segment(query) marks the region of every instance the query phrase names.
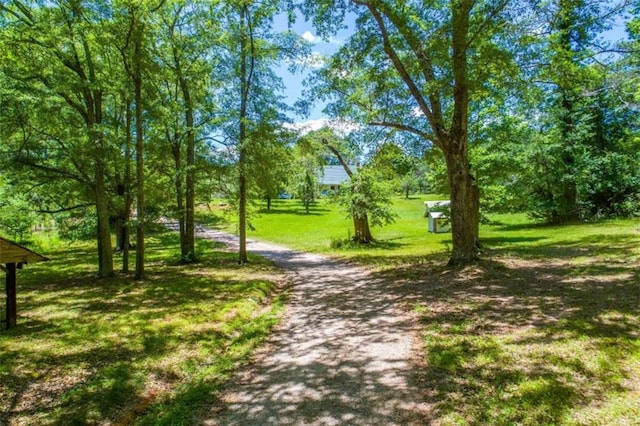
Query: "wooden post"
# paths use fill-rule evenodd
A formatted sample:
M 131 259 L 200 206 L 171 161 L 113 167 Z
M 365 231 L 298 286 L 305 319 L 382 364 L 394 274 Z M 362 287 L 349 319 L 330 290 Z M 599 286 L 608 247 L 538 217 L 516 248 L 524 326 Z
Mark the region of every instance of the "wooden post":
M 17 299 L 16 294 L 17 292 L 16 287 L 17 277 L 16 270 L 17 268 L 16 263 L 8 263 L 6 266 L 7 271 L 6 272 L 6 328 L 8 329 L 17 325 Z

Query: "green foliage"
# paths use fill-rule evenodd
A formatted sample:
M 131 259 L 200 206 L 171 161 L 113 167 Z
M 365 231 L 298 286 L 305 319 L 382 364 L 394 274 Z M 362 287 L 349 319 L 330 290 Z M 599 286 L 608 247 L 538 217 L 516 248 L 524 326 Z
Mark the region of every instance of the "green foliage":
M 367 166 L 358 170 L 341 190 L 337 196 L 338 202 L 347 213 L 349 218 L 355 217 L 360 218 L 368 217 L 369 221 L 372 226 L 381 226 L 390 224 L 394 222 L 396 216 L 391 209 L 391 200 L 392 188 L 389 183 L 380 178 L 376 171 Z
M 32 210 L 32 205 L 29 200 L 19 194 L 11 194 L 11 197 L 7 196 L 7 191 L 0 188 L 0 234 L 6 236 L 19 242 L 29 240 L 31 235 L 31 231 L 37 220 L 37 216 Z
M 59 235 L 61 239 L 69 241 L 86 241 L 95 238 L 97 224 L 97 220 L 95 216 L 86 211 L 77 213 L 61 214 L 56 215 L 55 218 Z
M 425 179 L 427 170 L 425 162 L 418 158 L 410 154 L 405 153 L 401 146 L 392 142 L 385 141 L 374 153 L 369 163 L 371 168 L 375 169 L 378 176 L 388 182 L 393 186 L 394 192 L 404 194 L 406 198 L 416 191 L 424 192 L 426 188 L 426 183 Z
M 60 244 L 48 247 L 47 254 L 51 261 L 26 266 L 20 275 L 20 298 L 18 326 L 8 331 L 0 330 L 0 372 L 2 379 L 0 390 L 0 417 L 3 423 L 46 424 L 87 424 L 104 423 L 177 424 L 207 413 L 223 385 L 240 363 L 245 362 L 278 322 L 284 298 L 277 284 L 282 277 L 280 272 L 267 262 L 254 257 L 252 265 L 239 267 L 233 254 L 214 250 L 211 242 L 199 241 L 197 248 L 201 262 L 196 265 L 178 265 L 176 255 L 178 243 L 177 234 L 165 231 L 148 238 L 148 280 L 142 283 L 120 275 L 97 284 L 92 272 L 93 250 L 89 243 Z M 10 402 L 20 400 L 19 406 Z
M 640 162 L 637 155 L 633 156 L 614 152 L 607 152 L 595 157 L 588 157 L 584 159 L 585 165 L 578 179 L 578 187 L 583 199 L 583 207 L 590 217 L 628 217 L 640 215 Z

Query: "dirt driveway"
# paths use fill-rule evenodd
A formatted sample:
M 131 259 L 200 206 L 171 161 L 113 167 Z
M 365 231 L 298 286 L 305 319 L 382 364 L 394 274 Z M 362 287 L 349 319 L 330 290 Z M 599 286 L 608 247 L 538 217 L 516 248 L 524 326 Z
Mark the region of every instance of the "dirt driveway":
M 248 245 L 249 251 L 271 259 L 290 272 L 294 285 L 284 319 L 267 344 L 258 354 L 253 362 L 235 376 L 222 398 L 224 406 L 214 407 L 205 424 L 217 425 L 425 425 L 428 407 L 414 377 L 419 357 L 418 324 L 415 319 L 400 308 L 401 301 L 390 296 L 384 280 L 375 279 L 363 268 L 331 260 L 319 255 L 296 252 L 279 246 L 251 241 Z M 236 237 L 213 230 L 201 230 L 199 236 L 226 243 L 232 247 L 237 244 Z

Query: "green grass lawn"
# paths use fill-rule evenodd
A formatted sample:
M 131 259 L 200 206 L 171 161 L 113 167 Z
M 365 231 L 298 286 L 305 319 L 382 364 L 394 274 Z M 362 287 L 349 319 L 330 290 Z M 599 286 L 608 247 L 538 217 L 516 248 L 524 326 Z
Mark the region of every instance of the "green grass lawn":
M 364 247 L 331 244 L 349 237 L 351 222 L 327 200 L 319 200 L 309 215 L 305 215 L 301 204 L 294 200 L 279 200 L 270 213 L 263 210 L 253 216 L 250 237 L 278 242 L 299 249 L 320 252 L 358 262 L 374 269 L 374 276 L 389 281 L 389 291 L 416 313 L 423 325 L 424 360 L 421 369 L 423 386 L 433 409 L 433 423 L 444 425 L 637 425 L 640 414 L 640 219 L 613 220 L 557 226 L 546 226 L 534 223 L 523 214 L 489 216 L 491 224 L 481 226 L 480 234 L 484 249 L 480 263 L 466 268 L 451 269 L 444 266 L 451 243 L 450 234 L 428 234 L 423 201 L 438 198 L 421 196 L 408 200 L 397 198 L 393 203 L 399 217 L 395 224 L 372 230 L 378 242 Z
M 395 224 L 372 230 L 378 242 L 364 247 L 345 244 L 352 223 L 328 200 L 319 200 L 308 216 L 296 200 L 277 201 L 270 212 L 262 211 L 252 215 L 250 237 L 278 242 L 299 249 L 320 252 L 371 266 L 374 278 L 386 280 L 390 293 L 417 316 L 422 325 L 423 355 L 420 367 L 421 384 L 432 410 L 434 425 L 632 425 L 640 415 L 640 220 L 615 220 L 559 226 L 544 226 L 531 222 L 523 215 L 490 215 L 492 224 L 481 226 L 481 238 L 485 246 L 480 263 L 456 270 L 445 267 L 451 235 L 427 233 L 423 202 L 436 196 L 394 200 L 398 218 Z M 235 254 L 220 251 L 210 242 L 198 241 L 199 265 L 177 265 L 178 242 L 175 233 L 161 232 L 148 236 L 148 279 L 140 284 L 122 276 L 107 280 L 95 280 L 94 244 L 68 244 L 53 240 L 33 245 L 52 261 L 26 266 L 18 275 L 19 327 L 0 333 L 0 424 L 199 424 L 215 403 L 218 390 L 238 364 L 244 361 L 277 323 L 283 302 L 283 275 L 268 262 L 254 257 L 250 265 L 238 267 Z M 222 215 L 222 206 L 210 211 L 199 211 L 201 221 L 234 230 L 234 224 Z
M 45 253 L 52 261 L 27 266 L 18 274 L 18 328 L 0 331 L 0 424 L 50 425 L 57 424 L 150 424 L 198 424 L 198 417 L 205 414 L 215 400 L 216 392 L 238 363 L 247 359 L 255 346 L 265 338 L 276 323 L 282 306 L 282 273 L 267 262 L 253 257 L 250 266 L 238 267 L 235 254 L 217 251 L 211 242 L 199 241 L 198 250 L 203 261 L 195 265 L 180 265 L 176 263 L 179 244 L 175 233 L 161 232 L 150 236 L 147 241 L 147 279 L 141 283 L 122 276 L 105 280 L 95 280 L 94 248 L 92 244 L 43 244 L 50 248 Z
M 329 199 L 320 199 L 312 207 L 309 215 L 305 214 L 304 208 L 300 200 L 274 200 L 270 212 L 259 202 L 250 217 L 251 228 L 247 233 L 249 238 L 276 242 L 296 249 L 322 253 L 353 260 L 363 264 L 384 267 L 415 262 L 424 259 L 445 259 L 452 243 L 450 233 L 435 234 L 427 232 L 427 220 L 424 216 L 424 201 L 442 199 L 433 195 L 420 195 L 405 199 L 401 197 L 395 198 L 393 207 L 397 217 L 395 223 L 382 227 L 371 228 L 377 242 L 363 246 L 341 244 L 353 234 L 352 221 Z M 510 253 L 522 257 L 546 257 L 550 252 L 561 251 L 578 258 L 583 255 L 613 256 L 622 255 L 635 261 L 640 258 L 637 230 L 640 226 L 640 221 L 636 219 L 606 221 L 558 226 L 537 225 L 524 214 L 495 214 L 488 217 L 491 224 L 480 226 L 480 236 L 485 248 L 485 256 Z M 201 220 L 235 233 L 237 226 L 232 216 L 226 216 L 226 222 L 219 210 L 201 213 Z
M 442 199 L 436 196 L 428 195 L 406 199 L 398 197 L 394 201 L 394 210 L 397 215 L 395 223 L 381 228 L 377 227 L 372 228 L 372 233 L 378 242 L 364 247 L 342 244 L 353 235 L 353 223 L 330 198 L 319 199 L 313 204 L 307 216 L 300 200 L 273 200 L 271 210 L 267 211 L 262 202 L 257 204 L 249 220 L 252 228 L 247 233 L 249 238 L 273 241 L 296 249 L 315 252 L 320 252 L 346 258 L 356 258 L 361 262 L 374 263 L 380 258 L 386 263 L 393 259 L 415 254 L 416 252 L 433 253 L 444 252 L 450 245 L 450 234 L 427 234 L 427 220 L 424 216 L 424 201 Z M 237 228 L 234 218 L 230 217 L 221 227 L 231 232 L 235 232 Z M 207 222 L 220 224 L 220 210 L 215 210 L 208 217 Z

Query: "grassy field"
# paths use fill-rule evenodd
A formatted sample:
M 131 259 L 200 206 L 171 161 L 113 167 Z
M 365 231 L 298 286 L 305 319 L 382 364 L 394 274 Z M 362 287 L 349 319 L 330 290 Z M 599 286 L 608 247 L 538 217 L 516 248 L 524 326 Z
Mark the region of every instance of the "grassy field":
M 374 277 L 387 281 L 389 292 L 422 323 L 421 385 L 432 410 L 432 425 L 636 425 L 640 412 L 640 220 L 616 220 L 560 226 L 541 226 L 520 215 L 491 215 L 491 224 L 481 226 L 481 238 L 485 246 L 480 263 L 461 269 L 445 268 L 450 234 L 427 234 L 423 201 L 437 197 L 395 200 L 397 223 L 373 232 L 378 241 L 364 248 L 346 244 L 351 223 L 333 204 L 321 199 L 307 216 L 296 200 L 274 202 L 273 210 L 252 214 L 249 236 L 362 263 L 373 270 Z M 38 248 L 52 261 L 30 265 L 19 273 L 19 328 L 0 332 L 0 425 L 93 424 L 200 424 L 215 404 L 217 392 L 234 369 L 249 356 L 277 322 L 285 294 L 283 276 L 267 262 L 253 257 L 250 266 L 238 267 L 235 254 L 222 252 L 205 240 L 198 243 L 201 264 L 186 266 L 177 265 L 177 237 L 171 233 L 156 233 L 148 239 L 148 279 L 140 284 L 121 276 L 108 280 L 96 281 L 93 244 L 42 243 Z M 224 218 L 223 206 L 199 213 L 201 221 L 234 230 L 234 223 Z
M 353 225 L 346 215 L 329 199 L 319 199 L 307 215 L 301 202 L 297 200 L 276 200 L 272 202 L 272 208 L 268 211 L 259 204 L 250 218 L 251 227 L 247 233 L 249 238 L 277 242 L 292 248 L 308 251 L 319 252 L 356 261 L 367 265 L 385 267 L 436 258 L 445 259 L 451 247 L 451 237 L 449 233 L 437 234 L 427 233 L 427 220 L 424 216 L 424 201 L 442 199 L 433 195 L 421 195 L 406 199 L 399 197 L 394 199 L 394 210 L 397 215 L 395 223 L 384 227 L 373 227 L 372 232 L 377 241 L 367 246 L 355 246 L 344 243 L 353 233 Z M 634 249 L 633 244 L 639 240 L 640 219 L 606 221 L 558 226 L 544 226 L 529 220 L 525 214 L 500 214 L 488 216 L 490 224 L 481 225 L 480 236 L 485 248 L 485 257 L 497 254 L 531 258 L 546 257 L 556 250 L 579 259 L 583 254 L 589 257 L 594 253 L 600 256 L 622 256 L 631 261 L 640 261 L 640 251 Z M 202 221 L 235 233 L 237 226 L 232 217 L 224 215 L 220 208 L 200 214 Z
M 44 252 L 52 261 L 28 266 L 18 275 L 18 328 L 0 331 L 0 425 L 114 424 L 197 424 L 215 401 L 217 390 L 239 363 L 245 360 L 276 324 L 283 302 L 283 275 L 266 261 L 254 258 L 250 266 L 238 267 L 235 255 L 216 250 L 210 242 L 199 241 L 198 250 L 203 261 L 196 265 L 177 265 L 178 242 L 175 233 L 153 234 L 148 240 L 147 281 L 135 282 L 124 276 L 99 281 L 95 279 L 94 249 L 92 244 L 45 245 Z
M 307 216 L 300 200 L 274 200 L 270 210 L 257 205 L 249 221 L 251 225 L 247 237 L 277 242 L 295 249 L 329 254 L 342 257 L 355 258 L 362 262 L 374 263 L 378 257 L 386 263 L 396 257 L 400 258 L 417 252 L 432 253 L 441 252 L 450 246 L 450 234 L 428 234 L 423 201 L 441 199 L 436 196 L 430 195 L 407 199 L 401 198 L 394 199 L 394 211 L 397 216 L 395 223 L 381 228 L 375 227 L 371 230 L 378 242 L 365 247 L 353 246 L 344 243 L 353 235 L 353 224 L 346 214 L 329 199 L 320 199 L 313 204 Z M 210 223 L 218 225 L 231 232 L 235 232 L 237 226 L 233 218 L 227 216 L 228 221 L 221 221 L 220 217 L 225 217 L 220 209 L 215 208 L 207 215 L 204 211 L 202 219 Z
M 296 200 L 278 201 L 270 212 L 264 210 L 253 216 L 250 237 L 274 241 L 299 249 L 322 252 L 373 267 L 375 276 L 387 280 L 391 292 L 418 316 L 423 325 L 424 356 L 421 370 L 424 390 L 433 408 L 433 424 L 445 425 L 636 425 L 640 416 L 640 219 L 616 220 L 560 226 L 544 226 L 529 221 L 525 215 L 490 215 L 491 224 L 481 226 L 481 239 L 485 247 L 481 263 L 461 270 L 444 267 L 451 242 L 449 234 L 427 234 L 423 203 L 426 197 L 416 197 L 409 200 L 397 199 L 394 204 L 399 217 L 395 225 L 373 230 L 377 243 L 365 248 L 335 243 L 348 238 L 351 224 L 337 208 L 325 200 L 320 200 L 308 216 Z

